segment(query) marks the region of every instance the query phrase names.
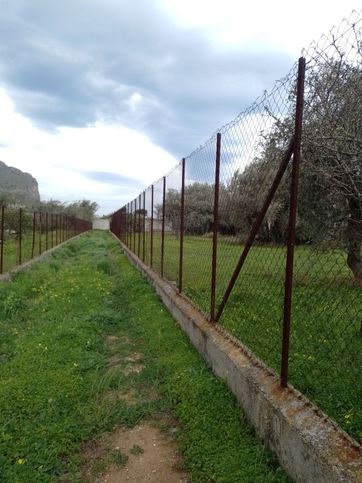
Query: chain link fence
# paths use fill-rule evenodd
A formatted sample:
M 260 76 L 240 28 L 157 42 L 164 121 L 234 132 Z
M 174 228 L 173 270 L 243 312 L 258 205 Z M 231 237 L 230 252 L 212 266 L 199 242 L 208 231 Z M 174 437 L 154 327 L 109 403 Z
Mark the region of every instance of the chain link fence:
M 362 383 L 360 375 L 362 364 L 362 116 L 362 20 L 360 12 L 353 15 L 308 48 L 286 76 L 234 120 L 220 129 L 202 146 L 185 158 L 167 175 L 155 183 L 136 199 L 113 215 L 111 229 L 128 248 L 198 306 L 212 323 L 218 323 L 280 375 L 281 385 L 292 384 L 312 400 L 357 440 L 362 442 Z
M 4 205 L 0 205 L 0 274 L 6 273 L 63 242 L 83 232 L 92 228 L 92 224 L 87 221 L 61 214 L 45 212 L 30 212 L 22 208 Z

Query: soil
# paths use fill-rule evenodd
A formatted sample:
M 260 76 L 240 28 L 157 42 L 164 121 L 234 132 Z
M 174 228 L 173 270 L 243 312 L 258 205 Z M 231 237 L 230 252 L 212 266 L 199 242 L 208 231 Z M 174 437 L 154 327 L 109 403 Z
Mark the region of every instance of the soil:
M 180 469 L 181 457 L 177 449 L 175 439 L 170 435 L 174 432 L 161 431 L 158 427 L 154 426 L 150 423 L 143 423 L 131 429 L 120 428 L 104 437 L 100 442 L 89 442 L 84 448 L 84 454 L 88 461 L 84 475 L 85 481 L 99 483 L 147 482 L 152 483 L 185 483 L 189 481 L 187 474 Z M 93 462 L 112 451 L 117 451 L 128 457 L 127 463 L 122 467 L 117 467 L 114 463 L 110 464 L 102 474 L 96 477 L 92 476 L 91 466 Z
M 127 376 L 132 373 L 139 373 L 146 367 L 142 364 L 133 364 L 131 365 L 127 365 L 123 370 L 122 368 L 122 373 L 126 376 Z
M 155 415 L 155 420 L 151 422 L 143 422 L 131 429 L 121 428 L 114 428 L 113 432 L 105 435 L 100 439 L 87 442 L 83 447 L 83 453 L 86 463 L 83 469 L 83 481 L 91 483 L 117 483 L 128 482 L 169 483 L 185 483 L 189 481 L 187 474 L 180 469 L 182 460 L 177 448 L 175 436 L 178 432 L 177 422 L 166 414 Z M 146 367 L 142 363 L 144 357 L 141 353 L 135 352 L 124 358 L 115 353 L 108 358 L 108 371 L 113 371 L 120 368 L 124 375 L 142 371 Z M 106 396 L 111 399 L 115 398 L 123 401 L 130 406 L 138 403 L 140 397 L 151 401 L 157 399 L 159 395 L 156 389 L 152 388 L 141 393 L 133 388 L 127 391 L 109 391 Z M 107 336 L 106 345 L 111 351 L 120 340 L 115 336 Z M 116 464 L 109 456 L 116 453 L 122 457 L 122 464 Z M 161 430 L 159 426 L 169 429 Z
M 120 365 L 121 361 L 121 357 L 117 355 L 112 355 L 114 356 L 109 357 L 107 363 L 108 367 L 111 368 L 115 367 Z
M 117 342 L 119 338 L 117 336 L 109 335 L 106 338 L 106 344 L 108 348 L 112 348 Z

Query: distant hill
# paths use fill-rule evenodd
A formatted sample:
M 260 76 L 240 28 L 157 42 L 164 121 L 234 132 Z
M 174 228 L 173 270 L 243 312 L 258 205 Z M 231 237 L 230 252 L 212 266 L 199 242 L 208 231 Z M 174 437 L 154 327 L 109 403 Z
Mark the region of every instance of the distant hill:
M 16 168 L 7 166 L 4 162 L 0 161 L 0 201 L 5 201 L 11 203 L 15 203 L 28 208 L 36 207 L 40 203 L 40 198 L 37 180 L 28 173 L 23 172 Z

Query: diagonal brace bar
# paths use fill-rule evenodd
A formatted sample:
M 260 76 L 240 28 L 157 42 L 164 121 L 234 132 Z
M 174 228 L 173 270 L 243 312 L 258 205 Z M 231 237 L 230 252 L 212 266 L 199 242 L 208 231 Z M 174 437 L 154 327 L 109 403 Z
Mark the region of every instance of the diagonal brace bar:
M 252 245 L 263 221 L 267 211 L 273 199 L 283 177 L 293 153 L 294 145 L 294 135 L 290 141 L 286 152 L 285 153 L 263 205 L 253 225 L 250 233 L 245 243 L 244 248 L 239 260 L 230 280 L 219 307 L 214 321 L 218 322 L 220 319 L 226 304 L 236 282 L 242 267 L 246 259 Z

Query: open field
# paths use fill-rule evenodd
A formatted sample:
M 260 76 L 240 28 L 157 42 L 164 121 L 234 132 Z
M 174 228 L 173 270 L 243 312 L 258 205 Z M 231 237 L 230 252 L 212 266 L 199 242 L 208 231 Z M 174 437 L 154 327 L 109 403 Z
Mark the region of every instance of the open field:
M 290 382 L 337 422 L 358 441 L 362 441 L 362 381 L 360 374 L 362 363 L 362 302 L 361 285 L 354 282 L 346 263 L 346 254 L 339 250 L 323 251 L 301 246 L 296 248 L 290 357 Z M 268 246 L 254 246 L 251 250 L 220 321 L 222 325 L 278 373 L 280 369 L 280 360 L 283 308 L 285 259 L 286 254 L 284 247 Z M 210 310 L 211 242 L 210 237 L 195 237 L 187 236 L 184 240 L 184 268 L 183 286 L 185 294 L 208 315 Z M 217 304 L 220 301 L 242 250 L 242 246 L 231 239 L 219 236 L 217 275 Z M 165 237 L 164 276 L 174 282 L 178 282 L 179 240 L 168 233 Z M 159 234 L 155 234 L 153 264 L 156 271 L 160 270 L 161 239 Z M 150 240 L 148 235 L 145 240 L 146 262 L 149 262 L 149 253 Z
M 34 241 L 34 253 L 33 252 L 33 236 L 31 232 L 28 232 L 22 235 L 21 246 L 21 262 L 23 263 L 31 259 L 33 253 L 34 255 L 34 257 L 46 251 L 46 247 L 51 248 L 51 247 L 56 245 L 56 237 L 57 235 L 55 231 L 51 232 L 40 234 L 36 233 Z M 4 243 L 3 262 L 3 273 L 8 272 L 18 266 L 19 262 L 19 239 L 13 235 L 6 238 Z
M 0 284 L 0 480 L 6 482 L 95 481 L 111 464 L 123 468 L 131 458 L 142 453 L 143 448 L 133 446 L 128 457 L 117 448 L 97 455 L 89 455 L 108 431 L 109 437 L 120 428 L 132 428 L 149 421 L 166 432 L 172 431 L 183 456 L 182 467 L 194 482 L 282 482 L 287 480 L 274 458 L 252 434 L 224 383 L 213 376 L 164 307 L 152 289 L 122 255 L 118 245 L 107 233 L 89 232 L 55 251 L 48 259 L 38 263 L 30 270 L 16 275 L 13 282 Z

